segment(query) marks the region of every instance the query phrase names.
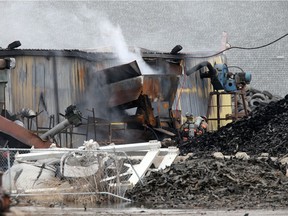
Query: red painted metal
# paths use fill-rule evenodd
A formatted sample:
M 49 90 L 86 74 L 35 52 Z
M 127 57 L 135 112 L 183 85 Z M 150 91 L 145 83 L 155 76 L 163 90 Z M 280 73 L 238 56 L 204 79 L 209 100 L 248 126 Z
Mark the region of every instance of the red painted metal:
M 40 139 L 40 137 L 23 127 L 18 125 L 15 123 L 1 116 L 0 117 L 0 130 L 1 132 L 10 136 L 14 138 L 24 144 L 28 146 L 34 146 L 34 148 L 49 148 L 52 143 L 49 141 L 44 141 Z

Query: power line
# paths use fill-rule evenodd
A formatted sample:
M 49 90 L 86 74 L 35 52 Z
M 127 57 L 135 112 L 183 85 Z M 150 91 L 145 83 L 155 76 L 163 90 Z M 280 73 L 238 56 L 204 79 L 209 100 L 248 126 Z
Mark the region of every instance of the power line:
M 227 48 L 212 55 L 206 56 L 194 56 L 191 58 L 208 58 L 219 55 L 220 54 L 226 51 L 233 49 L 251 50 L 259 49 L 269 46 L 286 37 L 287 35 L 288 37 L 288 33 L 287 33 L 282 36 L 271 42 L 260 46 L 254 47 L 248 47 L 232 46 Z

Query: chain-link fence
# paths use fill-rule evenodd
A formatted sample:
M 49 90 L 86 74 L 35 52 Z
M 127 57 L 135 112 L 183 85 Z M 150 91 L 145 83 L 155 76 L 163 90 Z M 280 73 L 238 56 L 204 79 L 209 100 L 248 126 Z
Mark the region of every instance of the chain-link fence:
M 67 201 L 73 201 L 87 200 L 84 202 L 94 202 L 99 203 L 115 201 L 131 201 L 125 197 L 125 191 L 133 186 L 128 181 L 132 174 L 135 174 L 134 165 L 140 162 L 141 159 L 133 159 L 124 152 L 107 151 L 78 149 L 61 149 L 57 148 L 53 149 L 14 149 L 2 148 L 0 151 L 0 168 L 3 173 L 2 182 L 2 188 L 12 196 L 23 197 L 38 197 L 37 199 L 39 202 L 39 197 L 57 199 L 62 202 Z

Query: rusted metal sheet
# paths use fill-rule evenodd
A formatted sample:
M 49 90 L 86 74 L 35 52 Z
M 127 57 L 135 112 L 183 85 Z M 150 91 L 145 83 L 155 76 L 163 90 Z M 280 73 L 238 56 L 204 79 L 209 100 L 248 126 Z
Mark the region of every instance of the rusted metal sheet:
M 167 74 L 169 75 L 163 74 L 156 74 L 152 75 L 144 75 L 143 84 L 143 93 L 149 96 L 151 102 L 161 101 L 165 101 L 169 102 L 170 106 L 173 104 L 177 90 L 179 81 L 179 77 L 175 74 Z
M 107 108 L 110 107 L 118 106 L 137 99 L 141 93 L 142 89 L 142 81 L 141 72 L 138 65 L 136 61 L 134 61 L 127 64 L 124 64 L 99 71 L 92 72 L 89 76 L 91 81 L 88 88 L 89 93 L 94 93 L 96 96 L 95 100 L 97 108 L 99 104 L 104 108 L 103 106 L 107 105 Z
M 12 140 L 12 143 L 8 143 L 8 146 L 12 145 L 10 146 L 21 148 L 25 147 L 26 144 L 28 148 L 33 146 L 36 148 L 48 148 L 52 143 L 49 141 L 43 141 L 36 135 L 30 131 L 5 118 L 1 116 L 0 117 L 0 130 L 4 135 L 5 136 L 9 135 L 8 136 L 13 138 L 20 142 L 18 147 Z M 23 144 L 25 145 L 23 147 L 22 143 Z
M 105 94 L 110 96 L 102 99 L 104 100 L 105 99 L 106 100 L 102 102 L 107 102 L 107 107 L 113 107 L 121 105 L 138 99 L 140 95 L 143 90 L 143 78 L 144 77 L 140 76 L 139 77 L 128 79 L 115 83 L 105 86 L 106 87 L 102 90 L 109 93 Z
M 89 74 L 90 81 L 98 85 L 109 85 L 109 84 L 118 82 L 124 80 L 136 77 L 141 75 L 141 72 L 138 65 L 136 61 L 131 62 L 126 64 L 122 64 L 118 66 L 107 68 L 103 70 L 97 71 L 93 71 L 93 72 Z

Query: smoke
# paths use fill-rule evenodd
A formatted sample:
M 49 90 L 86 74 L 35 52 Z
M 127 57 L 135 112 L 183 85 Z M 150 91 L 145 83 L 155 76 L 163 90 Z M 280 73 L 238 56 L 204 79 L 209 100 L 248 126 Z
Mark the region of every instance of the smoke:
M 151 74 L 160 73 L 160 71 L 155 71 L 143 60 L 141 56 L 140 51 L 137 47 L 133 47 L 134 52 L 133 52 L 129 50 L 129 46 L 125 40 L 121 27 L 118 25 L 114 25 L 107 19 L 102 19 L 97 25 L 100 33 L 102 44 L 105 47 L 111 47 L 113 53 L 115 53 L 118 57 L 119 61 L 123 64 L 131 62 L 135 60 L 136 60 L 140 69 L 143 75 L 144 74 Z
M 30 1 L 28 2 L 0 2 L 1 14 L 5 19 L 0 19 L 0 28 L 6 30 L 1 35 L 1 42 L 0 46 L 4 47 L 12 41 L 15 40 L 20 40 L 22 44 L 21 48 L 26 49 L 86 49 L 101 46 L 101 42 L 99 39 L 100 34 L 97 28 L 94 28 L 100 20 L 107 16 L 105 13 L 89 9 L 89 5 L 85 4 L 79 4 L 76 2 L 70 2 L 69 5 L 65 2 L 53 2 L 53 4 L 48 1 L 36 2 Z
M 128 61 L 134 60 L 136 56 L 128 50 L 128 46 L 125 40 L 121 29 L 119 25 L 115 26 L 108 20 L 107 19 L 103 19 L 102 21 L 98 23 L 98 28 L 101 36 L 102 42 L 104 46 L 111 46 L 113 52 L 117 54 L 119 59 L 122 63 L 126 63 Z
M 119 24 L 112 23 L 107 15 L 103 12 L 90 8 L 88 2 L 82 3 L 70 1 L 67 5 L 67 2 L 56 1 L 52 3 L 48 1 L 36 2 L 30 1 L 28 2 L 0 2 L 0 7 L 3 13 L 2 16 L 6 18 L 0 20 L 0 28 L 5 30 L 5 34 L 2 33 L 0 46 L 4 48 L 10 43 L 15 40 L 19 40 L 22 44 L 20 48 L 25 49 L 55 49 L 59 50 L 64 49 L 95 50 L 100 52 L 103 48 L 107 48 L 118 56 L 118 60 L 116 65 L 129 63 L 136 60 L 142 74 L 151 74 L 160 73 L 160 71 L 155 71 L 142 59 L 140 51 L 137 47 L 130 47 L 126 40 Z M 105 90 L 101 88 L 105 83 L 105 77 L 99 77 L 99 80 L 92 80 L 85 96 L 81 111 L 87 108 L 95 107 L 95 104 L 99 104 L 103 100 L 107 99 Z M 97 116 L 106 116 L 110 114 L 106 114 L 107 110 L 102 109 L 96 113 L 105 112 Z M 89 72 L 97 72 L 96 68 L 89 68 Z M 97 96 L 95 100 L 95 93 Z M 102 96 L 105 98 L 100 98 Z
M 25 49 L 78 49 L 82 50 L 97 49 L 105 47 L 110 47 L 118 55 L 120 63 L 127 63 L 136 60 L 143 74 L 151 74 L 156 73 L 141 59 L 140 51 L 134 48 L 135 52 L 130 52 L 120 26 L 111 23 L 108 16 L 104 12 L 93 9 L 89 3 L 85 2 L 81 3 L 72 1 L 70 3 L 58 1 L 52 3 L 48 1 L 8 2 L 0 2 L 1 13 L 0 28 L 3 30 L 1 34 L 1 42 L 0 47 L 6 48 L 8 44 L 18 39 L 22 44 L 20 48 Z

